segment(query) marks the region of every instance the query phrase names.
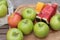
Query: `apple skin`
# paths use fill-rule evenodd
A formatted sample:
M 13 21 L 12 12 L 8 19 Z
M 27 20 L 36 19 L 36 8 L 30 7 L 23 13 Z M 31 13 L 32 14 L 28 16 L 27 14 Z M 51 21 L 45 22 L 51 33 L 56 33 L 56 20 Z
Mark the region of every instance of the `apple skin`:
M 22 19 L 21 15 L 16 12 L 16 13 L 11 14 L 8 18 L 8 23 L 11 28 L 16 28 L 18 24 L 21 20 Z
M 23 40 L 23 34 L 20 30 L 15 28 L 12 28 L 8 30 L 7 35 L 7 40 Z
M 47 36 L 49 32 L 49 28 L 47 24 L 43 22 L 37 22 L 34 27 L 34 32 L 35 36 L 40 37 L 38 38 L 43 38 Z
M 23 20 L 19 22 L 18 27 L 18 29 L 22 31 L 23 33 L 27 35 L 31 33 L 33 29 L 33 22 L 31 20 L 27 19 L 23 19 Z
M 0 18 L 6 16 L 7 14 L 7 7 L 3 4 L 1 5 L 0 6 Z
M 2 0 L 1 2 L 0 0 L 0 5 L 4 4 L 7 8 L 7 1 L 6 0 Z
M 53 30 L 60 30 L 60 14 L 57 14 L 53 16 L 50 21 L 50 25 Z
M 35 19 L 36 15 L 36 11 L 32 8 L 26 7 L 28 8 L 23 9 L 22 12 L 22 17 L 25 19 L 29 19 L 33 21 Z

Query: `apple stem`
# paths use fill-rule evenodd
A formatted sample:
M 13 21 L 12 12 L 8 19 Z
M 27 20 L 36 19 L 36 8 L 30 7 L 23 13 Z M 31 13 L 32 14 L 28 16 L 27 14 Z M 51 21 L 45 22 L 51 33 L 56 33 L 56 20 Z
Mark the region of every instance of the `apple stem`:
M 60 17 L 58 18 L 59 20 L 60 22 Z
M 30 13 L 29 9 L 27 12 L 28 13 Z
M 37 25 L 42 26 L 40 24 Z
M 19 33 L 14 32 L 13 35 L 14 36 L 18 36 Z
M 24 23 L 26 24 L 28 20 L 25 20 Z
M 43 24 L 38 24 L 40 28 L 41 26 L 42 28 Z

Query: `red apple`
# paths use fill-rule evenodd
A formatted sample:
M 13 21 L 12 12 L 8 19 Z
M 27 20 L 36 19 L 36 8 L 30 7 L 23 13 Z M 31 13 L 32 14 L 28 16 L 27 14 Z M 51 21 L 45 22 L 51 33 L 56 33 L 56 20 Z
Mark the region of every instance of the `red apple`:
M 8 18 L 8 23 L 11 28 L 16 28 L 18 24 L 21 20 L 22 18 L 20 14 L 16 12 L 16 13 L 11 14 Z

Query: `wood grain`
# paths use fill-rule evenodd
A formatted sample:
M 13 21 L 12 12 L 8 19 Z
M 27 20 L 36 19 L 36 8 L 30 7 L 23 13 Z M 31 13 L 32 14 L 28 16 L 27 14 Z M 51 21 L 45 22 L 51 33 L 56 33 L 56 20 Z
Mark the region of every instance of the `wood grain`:
M 8 29 L 0 29 L 0 34 L 2 34 L 7 33 Z
M 4 34 L 5 35 L 0 35 L 0 40 L 6 40 L 6 35 Z
M 8 29 L 9 28 L 8 25 L 2 25 L 4 26 L 0 26 L 0 29 Z
M 45 38 L 42 39 L 35 36 L 33 32 L 32 33 L 28 35 L 24 35 L 24 40 L 60 40 L 60 31 L 53 31 L 51 29 L 49 35 Z M 0 29 L 0 40 L 6 40 L 6 34 L 8 30 L 9 29 Z M 7 26 L 8 28 L 8 25 L 6 25 L 3 27 Z

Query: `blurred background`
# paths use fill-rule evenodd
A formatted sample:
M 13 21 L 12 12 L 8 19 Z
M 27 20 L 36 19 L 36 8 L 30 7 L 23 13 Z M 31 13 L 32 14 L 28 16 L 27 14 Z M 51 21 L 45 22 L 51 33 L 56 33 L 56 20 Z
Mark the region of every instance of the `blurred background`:
M 56 3 L 54 2 L 58 3 L 59 7 L 60 5 L 60 0 L 11 0 L 11 1 L 14 6 L 14 8 L 15 8 L 20 5 L 23 4 L 36 4 L 38 2 L 50 3 Z M 59 10 L 60 12 L 60 7 L 58 8 Z
M 51 3 L 57 2 L 59 5 L 60 7 L 60 0 L 11 0 L 12 3 L 16 6 L 20 5 L 21 4 L 34 4 L 38 2 L 40 2 Z

